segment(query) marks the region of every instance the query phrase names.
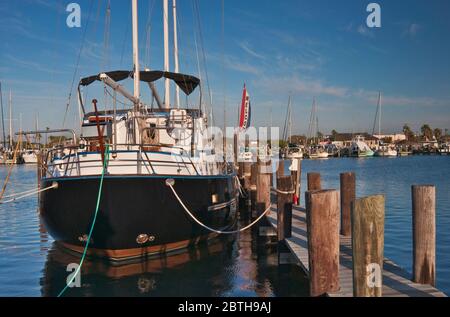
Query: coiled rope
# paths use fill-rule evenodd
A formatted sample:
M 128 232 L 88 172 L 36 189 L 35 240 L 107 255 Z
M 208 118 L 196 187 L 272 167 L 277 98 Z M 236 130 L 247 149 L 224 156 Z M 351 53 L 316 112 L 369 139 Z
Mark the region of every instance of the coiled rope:
M 175 190 L 173 186 L 175 182 L 174 181 L 173 179 L 167 179 L 166 181 L 166 185 L 170 188 L 180 204 L 188 215 L 198 224 L 202 227 L 212 232 L 220 234 L 234 234 L 242 232 L 252 227 L 256 224 L 265 216 L 270 212 L 271 208 L 271 206 L 268 207 L 255 221 L 243 228 L 237 230 L 231 231 L 223 231 L 214 229 L 206 225 L 193 215 L 193 213 L 188 209 L 179 196 Z
M 54 188 L 58 188 L 58 184 L 57 182 L 53 182 L 52 185 L 42 189 L 34 189 L 31 191 L 27 191 L 20 193 L 4 196 L 4 198 L 14 197 L 12 198 L 4 201 L 0 201 L 0 204 L 4 204 L 13 202 L 30 196 L 49 190 Z
M 105 149 L 104 162 L 100 182 L 97 198 L 96 208 L 95 211 L 91 226 L 86 243 L 80 262 L 77 268 L 70 281 L 67 281 L 66 285 L 63 290 L 59 293 L 57 297 L 61 297 L 65 292 L 69 286 L 73 281 L 80 271 L 87 253 L 88 248 L 94 228 L 96 221 L 100 203 L 102 194 L 103 183 L 104 177 L 108 162 L 109 158 L 109 144 L 107 144 Z

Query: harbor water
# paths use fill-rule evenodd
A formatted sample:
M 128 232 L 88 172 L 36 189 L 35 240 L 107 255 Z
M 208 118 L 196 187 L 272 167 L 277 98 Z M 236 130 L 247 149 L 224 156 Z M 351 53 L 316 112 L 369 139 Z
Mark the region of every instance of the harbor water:
M 230 237 L 224 237 L 206 245 L 201 245 L 168 257 L 133 262 L 113 266 L 101 260 L 84 262 L 80 282 L 81 288 L 69 288 L 63 296 L 174 296 L 178 297 L 215 296 L 251 297 L 262 296 L 308 296 L 307 283 L 303 275 L 295 265 L 278 266 L 277 245 L 266 238 L 259 238 L 254 230 Z M 37 198 L 33 197 L 0 206 L 0 296 L 57 296 L 64 287 L 68 276 L 73 271 L 67 272 L 67 264 L 78 263 L 80 258 L 59 249 L 40 221 L 37 209 Z M 35 167 L 22 165 L 14 167 L 7 193 L 21 192 L 36 186 L 36 178 Z M 0 167 L 0 179 L 5 179 L 7 167 Z M 249 219 L 241 219 L 241 223 L 248 223 Z
M 296 265 L 277 266 L 277 248 L 275 243 L 268 243 L 267 238 L 259 238 L 255 230 L 231 237 L 225 237 L 207 245 L 203 245 L 168 257 L 113 266 L 101 261 L 85 261 L 81 277 L 81 287 L 67 290 L 66 296 L 308 296 L 307 282 Z M 357 159 L 347 158 L 320 160 L 303 160 L 302 165 L 302 191 L 301 202 L 303 206 L 307 172 L 321 172 L 323 188 L 339 188 L 339 173 L 353 171 L 357 174 L 357 197 L 381 193 L 386 195 L 386 222 L 385 255 L 411 273 L 412 263 L 412 251 L 411 184 L 435 184 L 437 189 L 437 287 L 450 295 L 450 183 L 450 157 L 430 156 L 413 156 L 400 158 L 373 158 Z M 66 269 L 68 264 L 78 262 L 79 258 L 57 248 L 39 219 L 37 197 L 32 197 L 0 206 L 0 296 L 56 296 L 64 286 L 69 273 Z M 25 191 L 36 186 L 35 166 L 16 166 L 13 170 L 6 194 Z M 7 173 L 7 166 L 0 168 L 0 179 L 4 179 Z

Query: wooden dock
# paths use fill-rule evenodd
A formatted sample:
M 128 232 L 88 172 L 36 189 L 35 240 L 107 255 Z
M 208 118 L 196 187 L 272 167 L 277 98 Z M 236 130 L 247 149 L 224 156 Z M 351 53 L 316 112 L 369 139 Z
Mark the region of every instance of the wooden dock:
M 385 297 L 447 297 L 444 293 L 429 285 L 418 284 L 411 281 L 412 275 L 388 259 L 384 259 L 382 279 L 383 279 L 382 296 Z M 283 239 L 300 266 L 307 276 L 309 276 L 309 269 L 308 246 L 305 210 L 298 207 L 292 207 L 292 237 Z M 353 297 L 352 256 L 352 242 L 351 237 L 340 235 L 339 270 L 339 278 L 340 290 L 335 293 L 326 293 L 331 297 Z M 277 207 L 276 203 L 272 203 L 272 211 L 268 214 L 267 219 L 274 229 L 277 230 Z

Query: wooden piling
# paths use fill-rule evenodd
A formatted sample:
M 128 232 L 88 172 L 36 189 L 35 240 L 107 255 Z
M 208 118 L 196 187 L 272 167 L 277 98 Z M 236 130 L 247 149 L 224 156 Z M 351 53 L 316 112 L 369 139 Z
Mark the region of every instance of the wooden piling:
M 356 194 L 356 178 L 355 173 L 341 173 L 340 176 L 340 186 L 341 218 L 341 234 L 345 236 L 351 236 L 351 202 L 355 200 Z
M 290 238 L 292 235 L 292 194 L 290 193 L 293 189 L 292 178 L 289 176 L 284 176 L 277 179 L 277 188 L 280 192 L 277 193 L 277 217 L 278 221 L 277 226 L 277 230 L 278 242 L 282 241 L 286 238 Z
M 307 181 L 308 191 L 312 191 L 321 190 L 321 178 L 320 173 L 308 173 L 307 176 Z
M 276 175 L 277 179 L 283 177 L 284 175 L 285 164 L 284 160 L 280 160 L 277 162 L 278 166 L 277 168 Z
M 352 204 L 352 225 L 353 283 L 353 292 L 355 297 L 382 297 L 382 278 L 384 254 L 384 227 L 385 205 L 385 199 L 383 195 L 377 195 L 355 200 Z
M 323 191 L 312 191 L 306 192 L 307 228 L 309 268 L 310 276 L 310 296 L 320 296 L 339 291 L 339 225 L 340 221 L 339 204 L 339 192 L 335 190 L 325 190 Z
M 257 216 L 260 216 L 270 205 L 270 178 L 272 177 L 271 170 L 270 162 L 266 162 L 258 161 L 257 165 L 257 169 L 258 173 L 257 172 L 256 187 L 256 206 Z
M 436 191 L 435 186 L 427 185 L 418 186 L 412 186 L 412 202 L 413 238 L 413 281 L 417 283 L 424 284 L 436 285 L 435 261 L 436 245 Z
M 244 177 L 244 164 L 243 162 L 239 162 L 237 163 L 238 169 L 238 177 L 239 179 L 243 179 Z
M 251 163 L 251 172 L 249 180 L 249 185 L 250 183 L 249 190 L 249 200 L 250 198 L 249 204 L 252 217 L 256 209 L 256 191 L 257 181 L 258 167 L 257 163 Z

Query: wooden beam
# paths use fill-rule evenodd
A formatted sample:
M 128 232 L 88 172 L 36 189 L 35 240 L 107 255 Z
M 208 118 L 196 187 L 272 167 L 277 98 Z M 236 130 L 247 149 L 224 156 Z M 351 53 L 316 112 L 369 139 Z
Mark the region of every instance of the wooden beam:
M 278 224 L 277 228 L 278 234 L 278 241 L 282 241 L 286 238 L 290 238 L 292 235 L 292 194 L 290 193 L 293 189 L 292 178 L 289 176 L 284 176 L 277 179 L 277 188 L 280 192 L 277 193 L 277 214 Z
M 351 202 L 355 200 L 356 194 L 356 178 L 355 173 L 341 173 L 340 176 L 340 190 L 341 198 L 340 196 L 341 208 L 341 234 L 345 236 L 351 236 Z
M 322 191 L 307 191 L 306 196 L 308 251 L 310 278 L 310 296 L 322 296 L 328 293 L 333 293 L 339 291 L 340 287 L 339 282 L 339 225 L 340 221 L 339 202 L 339 192 L 335 190 L 326 190 Z
M 412 186 L 412 206 L 413 212 L 412 216 L 413 224 L 413 271 L 414 277 L 413 281 L 417 283 L 424 284 L 436 285 L 436 271 L 435 267 L 436 247 L 436 186 L 426 185 L 421 186 Z
M 353 265 L 353 292 L 355 297 L 382 297 L 382 278 L 384 254 L 384 228 L 385 206 L 385 197 L 382 195 L 377 195 L 355 200 L 352 204 L 352 233 Z
M 320 173 L 308 173 L 307 176 L 307 181 L 308 191 L 312 191 L 321 190 L 321 178 Z

